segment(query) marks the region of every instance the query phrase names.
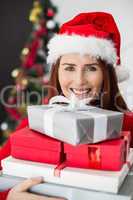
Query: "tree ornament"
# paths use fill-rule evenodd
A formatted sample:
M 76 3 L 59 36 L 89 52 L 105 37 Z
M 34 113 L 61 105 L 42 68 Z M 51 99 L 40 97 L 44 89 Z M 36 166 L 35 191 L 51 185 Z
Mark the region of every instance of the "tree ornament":
M 2 122 L 0 126 L 2 131 L 6 131 L 8 128 L 8 124 L 6 122 Z
M 24 90 L 26 88 L 28 84 L 28 80 L 25 78 L 21 80 L 21 85 Z
M 22 51 L 22 55 L 25 55 L 23 56 L 28 55 L 29 51 L 30 51 L 29 48 L 24 48 Z
M 37 2 L 34 2 L 34 6 L 32 10 L 31 11 L 29 18 L 29 22 L 30 21 L 33 23 L 37 23 L 39 20 L 39 18 L 42 12 L 43 11 L 41 6 L 39 2 L 35 1 Z
M 11 76 L 14 78 L 18 78 L 17 77 L 19 74 L 19 69 L 15 69 L 11 72 Z
M 48 20 L 46 24 L 46 27 L 49 29 L 54 29 L 56 25 L 55 21 L 53 20 Z
M 53 9 L 49 8 L 47 12 L 47 16 L 49 17 L 53 17 L 54 16 L 54 12 Z

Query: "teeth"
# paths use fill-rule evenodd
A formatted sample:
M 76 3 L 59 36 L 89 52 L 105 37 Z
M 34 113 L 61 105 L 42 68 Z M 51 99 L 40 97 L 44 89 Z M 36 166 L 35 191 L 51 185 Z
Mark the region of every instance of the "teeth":
M 91 88 L 87 89 L 75 89 L 71 88 L 72 91 L 77 95 L 81 95 L 86 94 L 91 91 Z

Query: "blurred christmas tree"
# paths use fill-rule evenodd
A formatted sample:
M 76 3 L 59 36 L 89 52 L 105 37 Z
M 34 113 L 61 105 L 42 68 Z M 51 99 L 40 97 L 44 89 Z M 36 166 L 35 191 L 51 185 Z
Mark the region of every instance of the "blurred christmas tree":
M 12 71 L 11 75 L 13 78 L 15 83 L 13 87 L 9 87 L 5 95 L 7 100 L 4 106 L 1 104 L 2 108 L 2 112 L 6 112 L 4 115 L 4 119 L 0 125 L 0 145 L 6 140 L 9 135 L 26 115 L 27 115 L 26 111 L 27 105 L 36 104 L 42 104 L 44 98 L 47 94 L 47 90 L 45 86 L 46 86 L 48 81 L 49 73 L 48 65 L 46 64 L 47 48 L 47 44 L 49 40 L 55 32 L 58 32 L 58 23 L 55 22 L 54 18 L 57 11 L 56 7 L 52 3 L 50 0 L 34 0 L 33 7 L 30 13 L 29 19 L 33 24 L 33 28 L 29 38 L 21 52 L 20 58 L 20 62 L 21 62 L 20 66 Z

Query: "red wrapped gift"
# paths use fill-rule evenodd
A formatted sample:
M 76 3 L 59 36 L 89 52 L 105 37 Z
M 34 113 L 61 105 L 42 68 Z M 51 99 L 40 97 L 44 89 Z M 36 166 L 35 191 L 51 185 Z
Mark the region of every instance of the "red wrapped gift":
M 62 148 L 63 148 L 63 146 L 62 142 L 59 141 L 50 137 L 41 134 L 36 131 L 31 130 L 27 127 L 17 131 L 10 136 L 11 138 L 11 156 L 18 159 L 28 160 L 33 161 L 45 163 L 54 164 L 58 164 L 62 161 L 64 160 L 64 156 Z
M 121 169 L 123 165 L 126 161 L 127 156 L 129 152 L 130 135 L 130 131 L 125 131 L 124 133 L 123 131 L 123 136 L 119 139 L 101 142 L 96 144 L 80 145 L 75 147 L 66 143 L 64 143 L 64 151 L 66 154 L 66 166 L 72 167 L 85 168 L 93 169 L 108 170 L 117 171 Z
M 123 126 L 122 130 L 126 131 L 130 131 L 131 133 L 131 144 L 130 142 L 132 148 L 133 146 L 133 112 L 126 112 L 125 114 L 124 112 L 124 117 Z

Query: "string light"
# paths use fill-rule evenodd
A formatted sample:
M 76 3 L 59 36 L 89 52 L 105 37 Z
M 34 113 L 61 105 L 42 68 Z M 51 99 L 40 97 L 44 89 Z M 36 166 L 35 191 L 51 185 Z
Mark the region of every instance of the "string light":
M 2 122 L 1 125 L 1 129 L 2 131 L 6 131 L 8 128 L 8 124 L 6 122 Z
M 15 78 L 18 76 L 19 72 L 19 70 L 18 69 L 14 69 L 11 73 L 11 75 L 14 79 Z
M 23 86 L 27 86 L 28 84 L 28 80 L 24 78 L 24 80 L 23 78 L 21 82 Z
M 29 48 L 24 48 L 22 51 L 22 55 L 27 55 L 29 52 Z

